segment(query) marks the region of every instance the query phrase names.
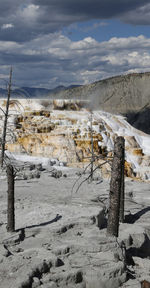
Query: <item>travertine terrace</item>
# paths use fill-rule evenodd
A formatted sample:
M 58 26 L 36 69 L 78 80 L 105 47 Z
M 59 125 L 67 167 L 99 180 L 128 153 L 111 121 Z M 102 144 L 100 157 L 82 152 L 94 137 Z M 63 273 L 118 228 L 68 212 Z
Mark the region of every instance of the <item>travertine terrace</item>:
M 80 106 L 80 102 L 76 103 L 59 100 L 55 101 L 54 105 L 46 100 L 20 100 L 12 100 L 10 107 L 10 113 L 8 129 L 7 148 L 10 151 L 16 153 L 28 153 L 29 155 L 55 158 L 66 163 L 70 166 L 79 166 L 83 163 L 88 161 L 91 154 L 91 112 L 87 109 Z M 112 159 L 113 145 L 114 139 L 117 135 L 125 137 L 126 153 L 125 171 L 126 176 L 139 178 L 140 179 L 148 180 L 150 176 L 150 170 L 149 166 L 150 162 L 150 136 L 136 129 L 129 125 L 123 116 L 115 115 L 101 111 L 92 111 L 92 120 L 93 140 L 94 154 L 102 156 L 105 160 L 105 157 Z M 110 165 L 106 164 L 103 168 L 102 174 L 108 177 L 110 170 Z M 1 107 L 5 107 L 6 100 L 1 100 Z M 1 111 L 1 130 L 3 123 L 3 117 Z

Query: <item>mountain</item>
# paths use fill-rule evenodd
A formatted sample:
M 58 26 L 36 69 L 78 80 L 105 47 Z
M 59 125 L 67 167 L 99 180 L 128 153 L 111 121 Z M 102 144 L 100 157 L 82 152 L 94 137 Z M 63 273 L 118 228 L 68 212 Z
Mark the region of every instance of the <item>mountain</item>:
M 114 77 L 103 80 L 98 81 L 94 83 L 88 85 L 77 87 L 59 92 L 60 93 L 51 94 L 51 97 L 58 98 L 69 99 L 73 99 L 88 100 L 92 109 L 100 109 L 112 113 L 116 113 L 121 114 L 126 116 L 130 124 L 139 129 L 147 133 L 150 133 L 150 71 L 145 73 L 137 73 L 119 76 Z
M 64 90 L 54 95 L 53 94 L 50 96 L 55 96 L 56 98 L 71 99 L 90 100 L 94 110 L 95 108 L 104 110 L 108 112 L 121 113 L 125 113 L 133 111 L 139 112 L 141 110 L 147 107 L 149 107 L 150 103 L 150 72 L 145 73 L 137 73 L 119 76 L 114 77 L 103 80 L 98 81 L 91 84 L 86 85 L 77 87 L 70 89 Z
M 61 85 L 51 89 L 42 88 L 32 87 L 22 87 L 14 89 L 12 89 L 12 92 L 11 97 L 16 98 L 41 98 L 41 97 L 45 98 L 49 98 L 50 96 L 51 95 L 59 93 L 62 91 L 77 87 L 79 87 L 79 85 L 71 85 L 68 87 L 66 87 L 62 85 Z M 2 88 L 0 88 L 0 98 L 8 97 L 7 96 L 7 90 Z

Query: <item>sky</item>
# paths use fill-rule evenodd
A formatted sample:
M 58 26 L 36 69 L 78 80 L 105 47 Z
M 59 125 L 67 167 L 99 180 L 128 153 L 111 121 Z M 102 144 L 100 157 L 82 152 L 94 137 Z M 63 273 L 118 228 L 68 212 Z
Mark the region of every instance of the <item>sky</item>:
M 61 85 L 67 86 L 72 85 L 83 85 L 114 76 L 119 75 L 136 72 L 143 72 L 150 71 L 150 0 L 12 0 L 0 0 L 0 85 L 5 82 L 8 78 L 10 67 L 13 66 L 13 84 L 20 87 L 26 86 L 52 88 Z

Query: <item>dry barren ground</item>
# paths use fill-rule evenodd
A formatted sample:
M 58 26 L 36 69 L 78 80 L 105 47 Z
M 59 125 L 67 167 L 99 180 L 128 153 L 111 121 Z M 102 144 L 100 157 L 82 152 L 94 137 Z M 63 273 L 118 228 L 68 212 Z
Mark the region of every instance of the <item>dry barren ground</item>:
M 76 173 L 80 171 L 76 169 L 63 168 L 61 177 L 57 179 L 51 176 L 50 172 L 46 170 L 41 172 L 41 177 L 32 179 L 22 180 L 16 180 L 15 187 L 15 194 L 16 202 L 15 206 L 16 226 L 16 232 L 11 234 L 6 232 L 7 213 L 7 183 L 4 173 L 1 173 L 0 190 L 0 287 L 5 288 L 24 288 L 28 287 L 51 288 L 61 287 L 76 288 L 85 288 L 122 287 L 141 287 L 139 282 L 143 279 L 149 280 L 150 257 L 150 226 L 149 222 L 150 216 L 150 204 L 149 183 L 136 182 L 126 179 L 126 204 L 125 208 L 126 212 L 126 223 L 120 225 L 120 234 L 118 239 L 112 238 L 108 238 L 106 234 L 106 220 L 108 203 L 109 181 L 96 179 L 91 183 L 85 182 L 76 194 L 77 183 L 72 192 L 73 185 L 79 177 Z M 87 176 L 85 174 L 82 179 Z

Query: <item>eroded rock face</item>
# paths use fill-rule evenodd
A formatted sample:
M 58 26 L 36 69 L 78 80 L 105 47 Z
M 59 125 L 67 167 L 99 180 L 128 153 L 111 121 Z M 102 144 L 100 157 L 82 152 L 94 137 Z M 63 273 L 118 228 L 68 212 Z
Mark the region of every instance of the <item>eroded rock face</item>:
M 78 165 L 79 163 L 88 162 L 91 155 L 91 112 L 85 109 L 79 111 L 57 110 L 48 110 L 41 105 L 37 100 L 27 103 L 23 100 L 19 100 L 18 106 L 15 106 L 15 111 L 9 119 L 9 126 L 11 123 L 11 132 L 8 136 L 6 148 L 15 153 L 26 152 L 32 155 L 56 158 L 69 164 L 74 164 Z M 147 135 L 135 129 L 127 123 L 123 117 L 114 115 L 100 111 L 94 111 L 92 114 L 92 128 L 93 146 L 94 154 L 101 157 L 96 164 L 100 164 L 107 159 L 106 158 L 111 160 L 113 156 L 113 146 L 114 140 L 117 135 L 125 137 L 126 151 L 125 174 L 129 177 L 136 177 L 144 179 L 150 179 L 150 170 L 149 166 L 150 162 L 150 136 Z M 110 175 L 111 168 L 111 163 L 102 168 L 102 174 L 106 176 Z M 1 125 L 2 127 L 3 119 L 1 115 Z M 14 106 L 10 106 L 10 109 L 14 109 Z M 22 112 L 20 107 L 24 107 Z

